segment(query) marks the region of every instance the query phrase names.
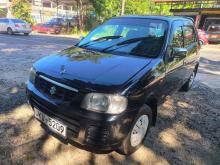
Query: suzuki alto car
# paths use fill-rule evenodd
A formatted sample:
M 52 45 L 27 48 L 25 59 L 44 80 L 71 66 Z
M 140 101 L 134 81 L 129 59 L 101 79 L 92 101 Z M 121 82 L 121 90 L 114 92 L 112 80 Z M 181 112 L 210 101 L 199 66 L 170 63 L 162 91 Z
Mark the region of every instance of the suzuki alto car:
M 185 91 L 189 90 L 193 83 L 199 64 L 199 46 L 197 33 L 192 20 L 186 18 L 176 17 L 154 16 L 124 16 L 111 19 L 99 26 L 90 33 L 76 45 L 49 56 L 47 56 L 34 63 L 30 73 L 30 77 L 27 83 L 27 96 L 30 104 L 34 111 L 36 119 L 40 121 L 43 128 L 49 133 L 63 141 L 93 152 L 109 152 L 115 150 L 122 154 L 129 155 L 138 149 L 142 144 L 151 126 L 156 124 L 158 106 L 164 101 L 165 97 L 178 90 Z

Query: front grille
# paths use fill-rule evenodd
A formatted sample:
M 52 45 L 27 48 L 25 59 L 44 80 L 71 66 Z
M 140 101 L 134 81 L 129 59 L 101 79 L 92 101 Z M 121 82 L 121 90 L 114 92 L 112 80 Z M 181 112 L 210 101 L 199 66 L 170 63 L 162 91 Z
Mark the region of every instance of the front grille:
M 37 76 L 35 80 L 35 86 L 40 92 L 45 94 L 53 98 L 54 99 L 56 99 L 64 101 L 70 101 L 76 96 L 76 92 L 72 90 L 61 87 L 61 85 L 56 85 L 59 83 L 51 83 L 56 81 L 51 80 L 53 81 L 51 82 L 49 81 L 42 76 Z M 71 88 L 70 86 L 69 88 Z
M 93 126 L 89 126 L 86 131 L 86 140 L 87 144 L 99 145 L 103 145 L 103 143 L 106 143 L 109 135 L 109 133 L 108 129 L 100 127 Z

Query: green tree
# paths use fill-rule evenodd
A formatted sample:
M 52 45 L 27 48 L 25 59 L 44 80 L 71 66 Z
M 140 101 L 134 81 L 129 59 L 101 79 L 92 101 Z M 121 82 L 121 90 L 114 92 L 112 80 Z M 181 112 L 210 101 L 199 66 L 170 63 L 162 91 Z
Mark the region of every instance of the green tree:
M 33 20 L 30 14 L 31 12 L 31 5 L 28 0 L 13 0 L 11 5 L 11 9 L 12 13 L 14 16 L 15 17 L 19 19 L 21 19 L 27 22 L 32 24 L 33 22 Z
M 126 0 L 125 7 L 125 14 L 128 15 L 130 14 L 135 15 L 141 15 L 148 14 L 149 10 L 148 11 L 149 5 L 148 7 L 149 2 L 145 0 Z
M 120 7 L 121 1 L 119 0 L 91 0 L 91 2 L 95 11 L 95 12 L 98 16 L 103 21 L 114 16 L 118 16 L 120 13 Z

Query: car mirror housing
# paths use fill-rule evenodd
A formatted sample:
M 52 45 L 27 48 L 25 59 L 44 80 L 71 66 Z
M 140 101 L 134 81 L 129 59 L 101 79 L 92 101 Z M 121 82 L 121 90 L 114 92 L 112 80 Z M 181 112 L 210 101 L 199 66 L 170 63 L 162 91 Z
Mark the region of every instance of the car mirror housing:
M 173 48 L 172 54 L 172 58 L 185 58 L 187 54 L 187 49 L 185 48 Z

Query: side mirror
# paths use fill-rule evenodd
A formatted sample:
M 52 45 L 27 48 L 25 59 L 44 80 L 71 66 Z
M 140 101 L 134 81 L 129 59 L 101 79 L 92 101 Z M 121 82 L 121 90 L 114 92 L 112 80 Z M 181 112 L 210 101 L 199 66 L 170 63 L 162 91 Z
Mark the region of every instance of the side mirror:
M 173 48 L 172 54 L 172 58 L 185 58 L 187 54 L 187 49 L 185 48 Z

